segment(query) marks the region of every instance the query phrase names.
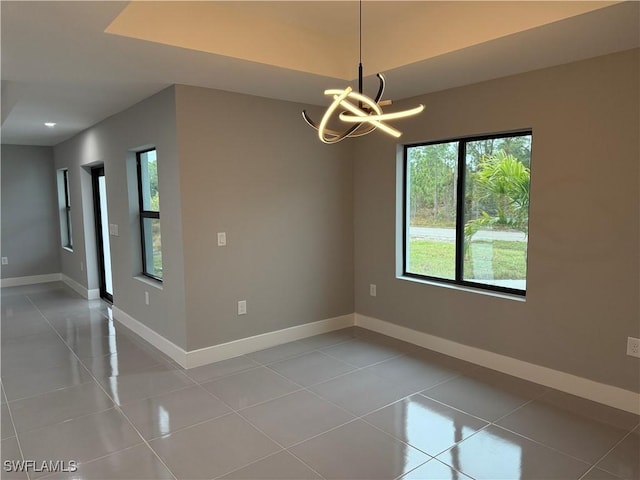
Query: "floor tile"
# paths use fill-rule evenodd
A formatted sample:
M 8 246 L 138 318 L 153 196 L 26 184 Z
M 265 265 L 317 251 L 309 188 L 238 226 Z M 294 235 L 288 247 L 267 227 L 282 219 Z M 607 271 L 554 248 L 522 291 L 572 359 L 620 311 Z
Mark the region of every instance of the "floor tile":
M 7 404 L 3 404 L 0 408 L 1 432 L 1 438 L 4 439 L 10 437 L 12 437 L 16 435 Z
M 230 408 L 199 386 L 194 386 L 172 392 L 123 405 L 122 409 L 124 413 L 146 439 L 152 439 L 172 432 L 178 429 L 196 424 L 231 412 Z
M 155 355 L 143 348 L 129 349 L 112 355 L 93 357 L 82 359 L 84 363 L 96 378 L 101 378 L 121 375 L 151 369 L 155 367 L 162 368 L 166 368 L 166 364 L 161 360 L 159 356 Z
M 247 357 L 261 364 L 266 365 L 281 360 L 299 355 L 313 349 L 310 346 L 298 341 L 294 341 L 248 354 Z
M 323 348 L 335 345 L 356 338 L 356 332 L 354 327 L 350 327 L 341 329 L 309 337 L 298 341 L 315 349 Z
M 281 361 L 269 365 L 270 368 L 300 385 L 307 386 L 322 382 L 354 370 L 354 367 L 334 358 L 317 351 L 313 351 L 294 358 Z
M 19 469 L 14 463 L 9 463 L 9 469 L 5 462 L 21 462 L 22 458 L 16 437 L 10 437 L 1 441 L 0 445 L 0 449 L 2 464 L 2 471 L 0 476 L 3 480 L 8 479 L 28 479 L 27 475 L 24 471 Z
M 300 387 L 274 372 L 262 366 L 257 368 L 249 370 L 229 376 L 207 383 L 203 384 L 203 386 L 234 409 L 240 409 L 275 398 L 300 389 Z
M 423 349 L 415 345 L 399 339 L 392 337 L 370 330 L 361 329 L 357 335 L 358 338 L 369 343 L 385 346 L 408 354 L 415 351 L 419 351 Z
M 629 431 L 634 429 L 640 422 L 640 416 L 586 399 L 562 392 L 557 390 L 549 389 L 538 401 L 581 416 L 588 418 Z
M 49 474 L 48 478 L 141 479 L 145 478 L 360 479 L 439 479 L 500 478 L 610 480 L 639 479 L 639 417 L 458 360 L 358 327 L 349 327 L 187 371 L 113 319 L 112 311 L 100 300 L 86 301 L 60 282 L 0 289 L 2 378 L 0 396 L 2 423 L 2 458 L 21 458 L 18 439 L 28 459 L 80 460 L 80 472 Z M 24 472 L 2 472 L 2 478 L 28 478 Z M 18 431 L 16 439 L 9 413 L 14 414 Z M 31 473 L 39 480 L 47 473 Z M 114 409 L 111 395 L 121 406 Z M 171 474 L 165 460 L 177 471 Z M 505 426 L 487 425 L 488 420 Z
M 7 397 L 10 402 L 16 400 L 38 395 L 52 391 L 81 384 L 92 380 L 91 376 L 79 361 L 73 358 L 67 364 L 54 366 L 44 367 L 34 370 L 3 376 L 3 383 Z
M 352 415 L 307 391 L 298 391 L 270 401 L 242 410 L 239 413 L 259 429 L 281 445 L 287 447 L 327 431 L 354 419 Z
M 60 473 L 47 476 L 47 480 L 52 479 L 87 480 L 130 480 L 173 479 L 172 474 L 163 464 L 147 445 L 142 444 L 92 461 L 79 464 L 75 473 Z
M 41 461 L 46 460 L 74 460 L 78 462 L 86 462 L 126 448 L 142 442 L 142 440 L 122 414 L 114 409 L 103 412 L 88 415 L 54 425 L 49 426 L 27 432 L 21 435 L 21 445 L 25 458 Z
M 55 330 L 59 332 L 62 337 L 65 338 L 77 331 L 92 330 L 98 329 L 102 331 L 110 322 L 102 311 L 88 308 L 77 309 L 77 308 L 47 314 L 46 318 Z
M 610 473 L 597 468 L 592 469 L 579 480 L 621 480 L 621 477 L 618 477 Z M 638 478 L 636 477 L 628 477 L 627 480 L 631 480 L 631 478 Z
M 325 478 L 338 479 L 393 479 L 415 468 L 431 457 L 401 442 L 360 420 L 356 420 L 352 422 L 306 441 L 291 448 L 291 452 Z
M 228 415 L 175 432 L 169 435 L 151 441 L 150 445 L 160 456 L 169 468 L 178 478 L 191 479 L 206 479 L 214 478 L 237 469 L 280 450 L 278 446 L 236 414 L 232 413 Z
M 545 387 L 537 385 L 487 369 L 480 369 L 448 381 L 424 391 L 424 395 L 475 416 L 491 422 L 496 420 L 542 394 L 546 391 Z
M 159 395 L 195 385 L 195 383 L 180 371 L 158 366 L 147 369 L 105 378 L 97 378 L 100 383 L 114 401 L 119 405 L 134 401 Z
M 423 354 L 407 355 L 393 358 L 369 367 L 368 370 L 382 377 L 393 379 L 400 382 L 412 385 L 416 391 L 422 390 L 433 386 L 460 375 L 462 370 L 466 365 L 464 362 L 444 364 L 436 354 Z
M 103 411 L 114 407 L 113 403 L 99 386 L 93 380 L 85 383 L 71 387 L 50 392 L 21 400 L 15 401 L 10 404 L 16 428 L 18 433 L 54 424 L 91 413 Z
M 88 330 L 75 333 L 73 336 L 66 337 L 65 340 L 69 348 L 81 359 L 93 357 L 99 357 L 116 354 L 124 354 L 125 351 L 144 349 L 140 344 L 128 337 L 122 334 L 104 335 L 99 336 Z
M 200 383 L 214 380 L 222 377 L 254 368 L 260 365 L 247 357 L 243 355 L 237 357 L 189 369 L 184 372 L 191 378 Z
M 359 370 L 313 386 L 309 389 L 327 400 L 334 403 L 357 416 L 361 416 L 392 403 L 415 392 L 414 390 L 404 385 L 396 383 L 389 379 L 384 379 L 364 370 Z
M 13 296 L 7 296 L 3 295 L 0 308 L 0 312 L 3 324 L 5 323 L 8 325 L 17 324 L 24 319 L 34 319 L 38 318 L 42 319 L 42 315 L 38 309 L 25 297 L 21 295 Z
M 567 456 L 520 436 L 494 426 L 490 426 L 465 440 L 451 449 L 439 455 L 437 459 L 478 480 L 522 479 L 541 480 L 545 479 L 554 480 L 560 480 L 577 479 L 589 469 L 589 464 Z
M 435 456 L 488 425 L 486 422 L 478 419 L 417 394 L 393 404 L 364 417 L 363 419 L 393 436 L 430 455 Z
M 628 478 L 633 479 L 640 478 L 640 426 L 632 432 L 606 456 L 597 465 L 598 468 L 614 474 L 622 478 Z
M 38 334 L 53 332 L 53 330 L 39 312 L 37 312 L 31 315 L 22 315 L 21 318 L 10 318 L 2 317 L 1 332 L 2 341 L 4 343 L 6 339 L 15 338 Z
M 288 452 L 284 451 L 270 456 L 231 473 L 220 478 L 227 480 L 308 480 L 320 479 L 322 478 Z
M 377 363 L 403 354 L 404 352 L 395 348 L 371 342 L 361 339 L 357 339 L 346 342 L 344 342 L 334 346 L 322 349 L 321 351 L 326 354 L 356 367 L 363 367 Z
M 576 413 L 579 410 L 569 410 L 547 402 L 542 398 L 524 406 L 497 422 L 500 426 L 587 462 L 594 463 L 604 455 L 626 435 L 628 431 Z
M 51 367 L 68 363 L 76 358 L 66 345 L 52 329 L 50 332 L 9 339 L 3 342 L 1 354 L 2 366 L 2 375 L 11 375 L 28 370 L 38 370 L 43 367 Z
M 432 459 L 426 463 L 408 473 L 408 474 L 401 477 L 401 480 L 473 480 L 467 476 L 455 470 L 449 466 L 444 464 L 436 459 Z

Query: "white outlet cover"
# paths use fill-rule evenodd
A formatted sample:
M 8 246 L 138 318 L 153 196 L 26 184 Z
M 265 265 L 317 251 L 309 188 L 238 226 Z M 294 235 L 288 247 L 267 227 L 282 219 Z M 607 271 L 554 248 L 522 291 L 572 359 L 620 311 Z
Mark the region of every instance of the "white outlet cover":
M 377 293 L 377 288 L 375 284 L 370 284 L 370 296 L 375 297 L 376 297 Z
M 218 232 L 217 234 L 217 238 L 218 246 L 226 246 L 226 232 Z
M 1 264 L 3 265 L 7 265 L 8 263 L 8 257 L 1 257 Z
M 640 358 L 640 339 L 632 337 L 628 337 L 627 346 L 627 355 L 636 357 Z
M 238 315 L 243 315 L 247 314 L 247 305 L 246 300 L 241 300 L 243 301 L 238 301 Z
M 109 224 L 109 232 L 111 236 L 119 236 L 119 228 L 117 224 Z

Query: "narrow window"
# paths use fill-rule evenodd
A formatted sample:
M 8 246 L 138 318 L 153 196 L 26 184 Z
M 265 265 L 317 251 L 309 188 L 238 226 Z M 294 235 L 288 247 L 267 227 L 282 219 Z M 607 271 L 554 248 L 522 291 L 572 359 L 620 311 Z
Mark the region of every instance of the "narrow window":
M 427 279 L 522 295 L 526 292 L 530 171 L 532 131 L 474 137 L 404 146 L 404 239 L 403 271 L 405 276 Z
M 61 243 L 64 248 L 71 250 L 73 250 L 71 212 L 69 181 L 69 176 L 68 169 L 60 169 L 57 174 L 58 190 L 59 217 L 60 223 Z
M 156 149 L 151 149 L 137 153 L 137 168 L 139 204 L 142 250 L 142 273 L 157 280 L 162 281 L 163 275 L 161 237 L 158 178 Z

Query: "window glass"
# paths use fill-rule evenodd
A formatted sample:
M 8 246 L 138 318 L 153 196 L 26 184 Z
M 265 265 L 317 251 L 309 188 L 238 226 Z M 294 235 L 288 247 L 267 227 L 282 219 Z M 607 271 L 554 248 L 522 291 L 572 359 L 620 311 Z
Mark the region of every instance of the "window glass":
M 139 199 L 142 253 L 142 273 L 146 275 L 161 281 L 163 277 L 162 248 L 160 218 L 160 205 L 156 149 L 137 153 L 138 189 Z
M 528 131 L 501 135 L 494 135 L 437 142 L 405 147 L 405 190 L 404 275 L 443 280 L 447 282 L 521 294 L 526 291 L 530 177 L 532 134 Z

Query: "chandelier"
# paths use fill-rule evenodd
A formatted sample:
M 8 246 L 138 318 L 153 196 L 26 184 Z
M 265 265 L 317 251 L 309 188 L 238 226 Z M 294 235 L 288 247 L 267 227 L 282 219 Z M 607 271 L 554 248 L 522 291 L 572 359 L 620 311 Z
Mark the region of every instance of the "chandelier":
M 381 73 L 376 74 L 379 81 L 378 91 L 374 99 L 363 94 L 362 38 L 362 0 L 359 1 L 359 55 L 358 78 L 358 92 L 354 92 L 350 85 L 343 89 L 328 89 L 324 91 L 324 95 L 332 97 L 333 101 L 318 124 L 311 119 L 304 109 L 302 113 L 304 120 L 312 127 L 318 131 L 319 140 L 328 144 L 335 144 L 346 138 L 363 136 L 379 129 L 392 136 L 398 138 L 403 133 L 384 122 L 416 115 L 424 110 L 424 105 L 402 111 L 390 113 L 384 113 L 381 107 L 391 105 L 391 100 L 382 101 L 382 97 L 385 87 L 385 76 Z M 329 120 L 340 109 L 339 119 L 350 125 L 343 131 L 337 131 L 327 127 Z M 358 103 L 353 104 L 350 100 Z

